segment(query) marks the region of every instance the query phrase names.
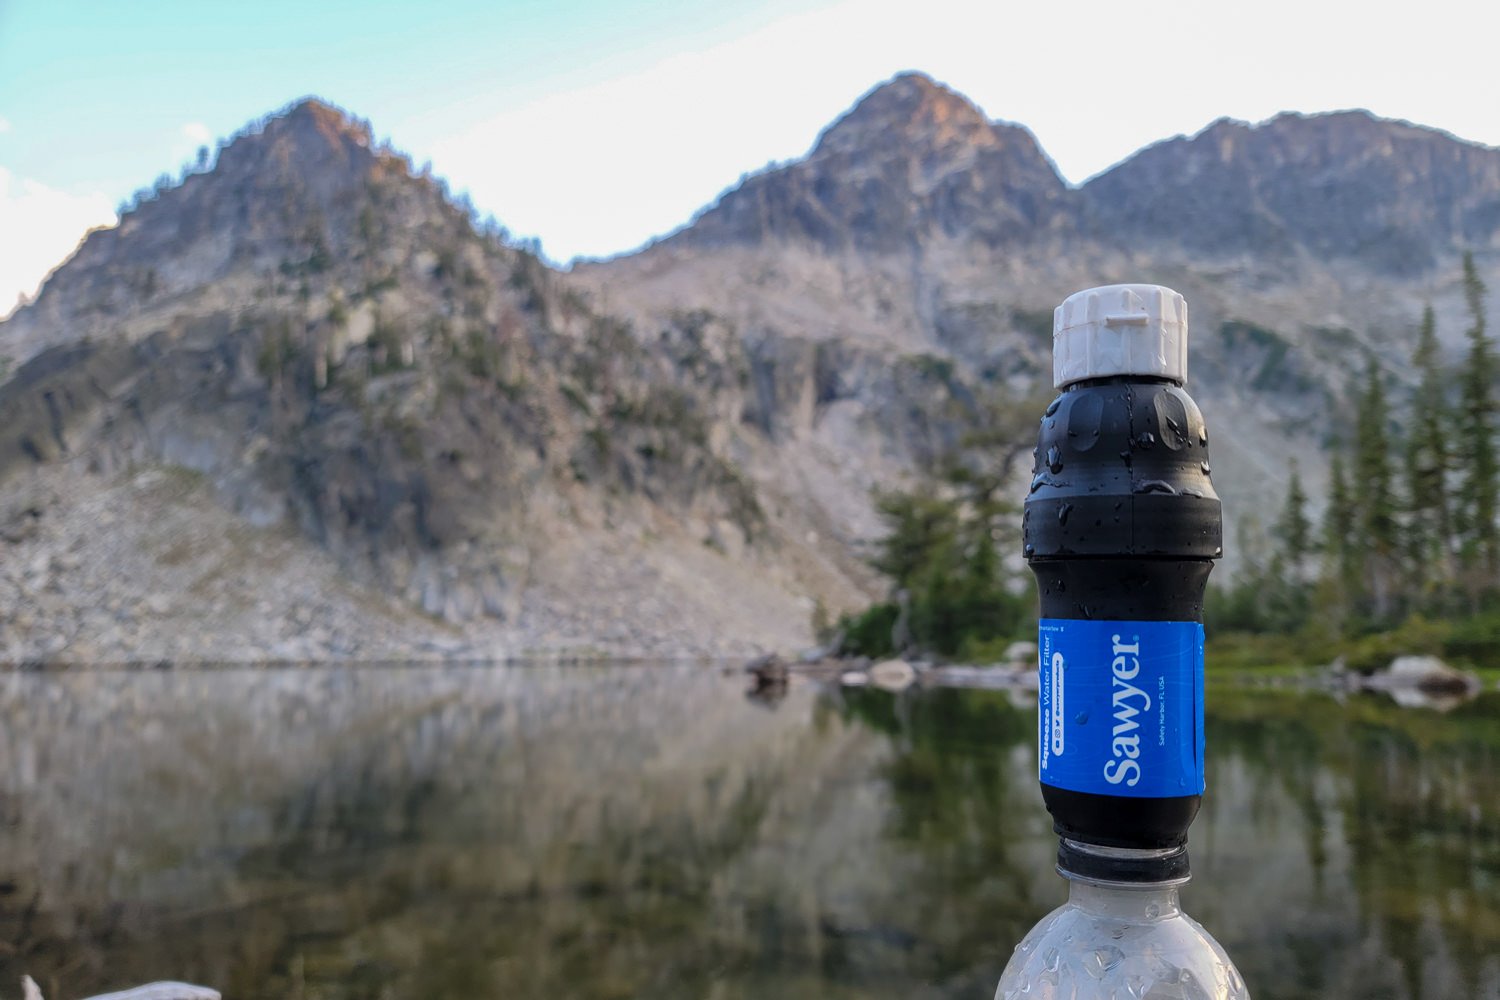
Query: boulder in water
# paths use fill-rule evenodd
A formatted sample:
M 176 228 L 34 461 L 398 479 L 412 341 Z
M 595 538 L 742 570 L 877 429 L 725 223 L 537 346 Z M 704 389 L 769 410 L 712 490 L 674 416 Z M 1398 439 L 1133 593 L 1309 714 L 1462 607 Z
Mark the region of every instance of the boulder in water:
M 904 660 L 894 659 L 877 663 L 869 668 L 868 673 L 871 684 L 889 691 L 902 691 L 916 681 L 916 673 L 913 667 Z
M 1437 657 L 1428 655 L 1408 655 L 1395 658 L 1388 667 L 1366 679 L 1365 686 L 1375 689 L 1390 691 L 1413 689 L 1430 694 L 1446 694 L 1465 695 L 1477 692 L 1481 684 L 1476 677 L 1449 665 Z

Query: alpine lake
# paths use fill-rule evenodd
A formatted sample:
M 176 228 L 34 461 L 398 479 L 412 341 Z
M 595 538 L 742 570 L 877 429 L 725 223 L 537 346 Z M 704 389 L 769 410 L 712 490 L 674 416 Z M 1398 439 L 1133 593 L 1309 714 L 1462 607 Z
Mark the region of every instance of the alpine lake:
M 1015 942 L 1066 894 L 1053 865 L 1056 842 L 1036 784 L 1035 705 L 1023 692 L 914 688 L 898 693 L 801 681 L 754 696 L 744 674 L 702 664 L 604 666 L 392 666 L 0 674 L 0 997 L 17 997 L 22 973 L 34 976 L 48 1000 L 65 1000 L 164 978 L 212 985 L 234 1000 L 622 1000 L 989 999 Z M 1207 793 L 1190 841 L 1195 876 L 1183 904 L 1228 949 L 1258 1000 L 1500 1000 L 1500 694 L 1492 690 L 1448 710 L 1401 707 L 1387 697 L 1230 686 L 1209 682 Z

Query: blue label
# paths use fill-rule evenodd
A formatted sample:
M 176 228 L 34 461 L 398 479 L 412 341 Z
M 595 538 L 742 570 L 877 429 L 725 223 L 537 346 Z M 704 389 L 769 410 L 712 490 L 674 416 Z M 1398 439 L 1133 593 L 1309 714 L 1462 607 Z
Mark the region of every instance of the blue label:
M 1039 626 L 1039 778 L 1044 784 L 1080 792 L 1129 797 L 1174 797 L 1200 794 L 1204 791 L 1203 684 L 1204 632 L 1201 623 L 1185 622 L 1042 619 Z

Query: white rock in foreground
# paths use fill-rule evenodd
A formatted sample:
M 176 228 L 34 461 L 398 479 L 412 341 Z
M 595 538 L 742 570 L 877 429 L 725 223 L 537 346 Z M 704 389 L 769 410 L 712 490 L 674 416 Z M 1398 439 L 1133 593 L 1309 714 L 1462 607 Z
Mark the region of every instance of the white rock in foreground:
M 132 989 L 95 996 L 86 1000 L 221 1000 L 221 994 L 216 990 L 206 987 L 174 981 L 160 981 L 137 987 Z
M 86 1000 L 221 1000 L 221 993 L 211 988 L 173 981 L 159 981 L 130 989 L 91 997 Z M 23 1000 L 43 1000 L 42 994 L 34 981 L 28 976 L 22 976 Z

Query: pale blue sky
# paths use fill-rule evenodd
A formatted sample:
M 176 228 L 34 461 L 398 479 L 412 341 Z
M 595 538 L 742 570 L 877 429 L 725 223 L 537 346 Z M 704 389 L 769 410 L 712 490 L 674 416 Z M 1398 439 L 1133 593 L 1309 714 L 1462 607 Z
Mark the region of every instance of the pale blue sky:
M 1439 0 L 1391 11 L 1293 0 L 1266 0 L 1254 6 L 1139 0 L 1135 3 L 929 0 L 744 0 L 731 4 L 662 0 L 501 0 L 438 4 L 265 0 L 249 3 L 0 0 L 0 313 L 64 257 L 88 225 L 110 223 L 116 203 L 163 172 L 175 173 L 200 145 L 304 94 L 317 93 L 371 120 L 377 129 L 521 235 L 536 235 L 555 259 L 620 252 L 681 224 L 744 172 L 806 152 L 819 130 L 873 84 L 903 69 L 921 69 L 971 97 L 991 116 L 1029 125 L 1070 182 L 1081 181 L 1151 141 L 1197 130 L 1221 114 L 1258 121 L 1279 111 L 1359 107 L 1444 128 L 1466 138 L 1500 145 L 1494 50 L 1500 19 L 1491 6 Z

